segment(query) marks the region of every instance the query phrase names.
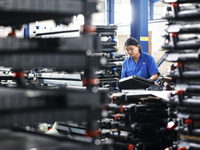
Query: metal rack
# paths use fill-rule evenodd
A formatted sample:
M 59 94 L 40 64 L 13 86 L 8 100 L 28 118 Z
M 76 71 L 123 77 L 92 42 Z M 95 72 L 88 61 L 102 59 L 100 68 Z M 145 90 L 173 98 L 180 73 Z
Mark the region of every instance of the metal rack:
M 48 39 L 21 39 L 10 37 L 0 39 L 1 47 L 0 45 L 1 60 L 0 64 L 5 67 L 10 67 L 12 72 L 15 71 L 15 75 L 8 78 L 16 81 L 16 85 L 12 88 L 8 86 L 2 87 L 0 89 L 1 96 L 0 97 L 1 104 L 0 109 L 1 131 L 1 138 L 13 144 L 10 145 L 0 144 L 0 148 L 13 149 L 28 149 L 37 147 L 37 149 L 49 149 L 49 143 L 54 143 L 51 149 L 75 149 L 79 150 L 84 149 L 111 149 L 111 141 L 106 144 L 98 139 L 98 127 L 96 121 L 102 117 L 102 104 L 106 103 L 108 99 L 108 95 L 107 91 L 98 89 L 95 74 L 95 69 L 99 66 L 105 65 L 102 60 L 101 56 L 93 56 L 92 54 L 99 51 L 100 47 L 100 39 L 91 35 L 91 16 L 94 12 L 98 12 L 97 7 L 99 3 L 95 0 L 53 0 L 49 1 L 45 0 L 38 0 L 34 1 L 30 0 L 1 0 L 0 15 L 1 18 L 0 25 L 7 26 L 19 26 L 25 23 L 42 20 L 53 19 L 57 23 L 67 24 L 71 22 L 71 17 L 74 15 L 83 14 L 85 18 L 82 37 L 61 39 L 56 38 Z M 49 68 L 57 71 L 76 72 L 84 72 L 84 85 L 87 87 L 77 88 L 39 87 L 27 85 L 26 81 L 27 77 L 26 70 L 44 69 L 42 68 Z M 82 139 L 83 141 L 67 137 L 53 137 L 39 133 L 36 128 L 31 132 L 26 127 L 34 128 L 37 124 L 45 122 L 52 123 L 55 121 L 62 122 L 73 121 L 79 123 L 85 122 L 85 133 Z M 15 137 L 20 140 L 20 147 L 13 139 Z M 84 136 L 90 137 L 89 142 Z M 1 80 L 8 79 L 2 76 Z M 27 139 L 20 138 L 22 135 Z M 8 136 L 4 136 L 5 131 Z
M 71 18 L 73 15 L 84 14 L 85 17 L 90 17 L 91 14 L 99 11 L 98 9 L 96 0 L 89 1 L 87 0 L 65 0 L 67 1 L 59 0 L 51 0 L 50 2 L 47 0 L 37 0 L 33 1 L 29 0 L 1 0 L 0 16 L 2 19 L 0 22 L 1 25 L 6 26 L 22 24 L 37 21 L 52 19 L 54 19 L 59 23 L 66 23 L 66 24 L 71 22 Z
M 168 109 L 167 102 L 168 102 L 167 98 L 161 96 L 167 95 L 167 91 L 143 91 L 139 90 L 139 91 L 130 90 L 123 93 L 115 93 L 109 98 L 112 102 L 102 107 L 109 112 L 108 118 L 103 119 L 99 121 L 101 132 L 101 137 L 104 138 L 109 138 L 107 137 L 113 138 L 114 142 L 114 149 L 129 149 L 129 145 L 132 149 L 143 150 L 148 150 L 153 149 L 157 150 L 163 149 L 173 143 L 174 136 L 173 131 L 169 131 L 166 127 L 168 120 L 169 114 L 174 116 L 173 111 L 171 114 Z
M 168 104 L 169 104 L 169 108 L 177 115 L 169 117 L 169 121 L 167 126 L 169 130 L 174 131 L 177 137 L 174 140 L 173 144 L 166 149 L 173 150 L 184 149 L 188 150 L 195 149 L 199 149 L 200 146 L 199 141 L 199 122 L 200 116 L 199 111 L 199 92 L 200 84 L 199 79 L 200 75 L 199 72 L 200 68 L 199 57 L 200 42 L 199 40 L 200 34 L 199 25 L 200 15 L 199 8 L 200 4 L 198 0 L 187 0 L 189 1 L 182 0 L 170 1 L 164 0 L 162 1 L 170 5 L 168 8 L 168 14 L 166 14 L 165 19 L 167 19 L 169 23 L 168 29 L 166 30 L 168 34 L 166 37 L 166 43 L 162 46 L 167 49 L 169 54 L 165 60 L 175 63 L 171 67 L 171 72 L 167 75 L 173 79 L 171 80 L 175 83 L 174 90 L 177 91 L 172 93 L 168 96 L 170 97 Z
M 124 61 L 124 55 L 116 54 L 114 53 L 118 50 L 116 49 L 117 43 L 115 39 L 116 33 L 117 35 L 116 31 L 118 27 L 115 25 L 111 25 L 103 26 L 97 25 L 99 26 L 96 26 L 95 37 L 106 38 L 106 40 L 104 39 L 104 41 L 101 41 L 101 50 L 103 57 L 105 57 L 106 58 L 108 62 L 106 65 L 102 66 L 99 67 L 99 69 L 96 74 L 100 81 L 99 86 L 102 87 L 110 88 L 110 89 L 115 91 L 118 90 L 118 81 L 121 76 L 122 61 Z

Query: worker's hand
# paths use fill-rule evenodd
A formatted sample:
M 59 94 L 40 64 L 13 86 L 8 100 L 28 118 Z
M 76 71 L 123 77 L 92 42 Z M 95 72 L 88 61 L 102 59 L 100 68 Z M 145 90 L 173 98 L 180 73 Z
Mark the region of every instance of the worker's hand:
M 151 78 L 147 79 L 152 82 L 150 83 L 154 83 L 154 82 Z

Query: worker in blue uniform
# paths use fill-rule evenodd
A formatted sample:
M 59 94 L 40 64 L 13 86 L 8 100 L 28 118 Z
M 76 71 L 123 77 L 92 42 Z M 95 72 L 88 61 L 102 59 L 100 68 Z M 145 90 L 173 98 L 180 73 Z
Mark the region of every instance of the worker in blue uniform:
M 135 75 L 148 79 L 152 81 L 157 81 L 159 74 L 160 74 L 154 59 L 151 55 L 142 51 L 138 41 L 137 39 L 130 37 L 132 38 L 127 39 L 124 46 L 125 46 L 125 50 L 126 50 L 129 56 L 123 63 L 121 78 L 129 77 L 130 76 Z

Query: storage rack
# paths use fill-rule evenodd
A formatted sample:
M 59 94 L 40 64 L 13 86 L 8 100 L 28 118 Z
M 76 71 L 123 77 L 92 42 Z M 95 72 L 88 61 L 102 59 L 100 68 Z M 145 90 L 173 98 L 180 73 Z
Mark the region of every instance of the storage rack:
M 0 15 L 2 19 L 0 24 L 4 26 L 18 26 L 22 24 L 41 20 L 54 19 L 58 23 L 67 24 L 71 22 L 70 18 L 74 15 L 83 14 L 85 18 L 85 22 L 83 28 L 83 34 L 80 38 L 57 39 L 21 39 L 8 37 L 0 39 L 1 47 L 0 46 L 1 60 L 0 64 L 5 67 L 11 67 L 15 74 L 12 78 L 17 81 L 17 86 L 12 88 L 10 87 L 1 87 L 0 91 L 1 95 L 0 99 L 1 103 L 0 113 L 1 127 L 1 139 L 8 141 L 13 144 L 0 144 L 0 148 L 13 149 L 29 149 L 37 147 L 38 150 L 49 149 L 49 142 L 54 143 L 51 149 L 75 149 L 79 150 L 84 149 L 111 149 L 111 143 L 104 144 L 102 141 L 98 140 L 98 128 L 96 123 L 97 119 L 101 118 L 101 111 L 102 104 L 106 102 L 108 98 L 107 91 L 102 91 L 97 89 L 97 84 L 94 71 L 97 66 L 102 65 L 100 56 L 92 56 L 92 53 L 99 51 L 100 42 L 99 39 L 94 37 L 89 34 L 91 26 L 91 17 L 92 13 L 97 12 L 97 6 L 98 4 L 96 0 L 50 0 L 38 0 L 34 1 L 30 0 L 1 0 Z M 24 81 L 25 78 L 24 71 L 37 68 L 48 68 L 60 71 L 73 72 L 77 72 L 84 71 L 85 75 L 84 83 L 87 89 L 71 88 L 42 88 L 27 86 Z M 29 132 L 24 130 L 31 127 L 35 124 L 43 122 L 51 123 L 55 121 L 60 121 L 64 122 L 70 120 L 78 123 L 82 122 L 86 122 L 86 128 L 84 134 L 91 138 L 88 142 L 85 137 L 83 141 L 66 137 L 52 137 L 36 132 Z M 20 144 L 15 142 L 16 138 L 20 140 Z M 26 140 L 20 137 L 22 136 L 26 137 Z M 8 136 L 4 136 L 6 132 Z
M 86 17 L 86 21 L 85 23 L 86 25 L 90 25 L 91 21 L 91 14 L 95 12 L 99 11 L 95 0 L 91 0 L 89 3 L 87 0 L 65 0 L 67 1 L 59 0 L 51 0 L 51 3 L 47 0 L 37 0 L 33 1 L 29 0 L 8 0 L 10 1 L 5 0 L 1 0 L 1 7 L 0 9 L 2 21 L 1 19 L 0 24 L 4 26 L 21 25 L 21 24 L 33 22 L 37 20 L 38 21 L 52 19 L 56 19 L 57 23 L 62 23 L 66 22 L 66 24 L 71 22 L 71 17 L 74 15 L 82 14 Z
M 167 104 L 168 100 L 167 100 L 166 96 L 162 97 L 164 95 L 171 92 L 161 91 L 128 91 L 119 93 L 115 93 L 110 97 L 111 103 L 107 104 L 103 108 L 108 111 L 109 117 L 103 119 L 99 121 L 101 132 L 101 138 L 113 138 L 114 142 L 114 150 L 125 150 L 129 149 L 136 150 L 159 150 L 171 145 L 173 141 L 175 134 L 166 127 L 168 122 L 169 112 Z M 174 116 L 173 112 L 169 115 Z
M 171 116 L 167 127 L 169 130 L 173 130 L 176 134 L 177 138 L 174 139 L 174 143 L 166 149 L 171 150 L 176 150 L 183 149 L 187 150 L 198 149 L 200 148 L 199 125 L 199 116 L 200 118 L 199 109 L 199 93 L 200 81 L 199 83 L 200 73 L 199 53 L 200 47 L 200 27 L 199 29 L 200 13 L 199 8 L 200 4 L 198 0 L 177 0 L 173 1 L 167 0 L 162 1 L 170 5 L 168 8 L 168 12 L 165 16 L 169 23 L 168 30 L 167 28 L 166 42 L 163 47 L 167 49 L 169 54 L 166 60 L 175 63 L 171 66 L 171 70 L 168 76 L 172 77 L 172 79 L 175 84 L 174 90 L 177 92 L 171 93 L 170 97 L 169 102 L 170 109 L 177 115 L 173 117 Z
M 96 39 L 101 39 L 100 46 L 96 47 L 99 48 L 99 52 L 98 50 L 92 52 L 96 54 L 95 58 L 97 57 L 98 59 L 99 55 L 100 55 L 104 56 L 100 59 L 105 59 L 105 61 L 109 62 L 105 65 L 99 64 L 101 66 L 96 70 L 96 75 L 100 82 L 98 83 L 99 87 L 109 88 L 113 90 L 117 90 L 118 88 L 118 81 L 121 75 L 122 62 L 124 59 L 124 55 L 122 54 L 115 54 L 116 50 L 117 52 L 116 46 L 117 44 L 115 40 L 117 26 L 113 25 L 96 25 L 95 27 L 94 25 L 95 31 L 93 35 L 95 40 Z M 61 86 L 83 86 L 82 81 L 84 77 L 84 75 L 83 74 L 79 74 L 79 78 L 77 79 L 76 77 L 76 79 L 72 77 L 70 78 L 68 74 L 64 73 L 58 73 L 54 72 L 50 73 L 45 72 L 47 73 L 37 73 L 36 76 L 38 83 L 39 84 Z M 42 33 L 35 36 L 37 37 L 42 35 L 51 34 L 62 33 L 67 32 L 71 32 L 69 31 L 64 31 L 62 32 L 56 32 Z M 84 43 L 85 42 L 81 43 L 80 41 L 80 48 Z M 102 38 L 106 38 L 106 40 L 104 39 Z M 60 77 L 62 76 L 63 78 Z
M 104 66 L 99 67 L 99 69 L 97 72 L 97 77 L 98 77 L 100 81 L 99 86 L 102 87 L 110 88 L 112 90 L 118 90 L 118 82 L 121 77 L 122 61 L 124 61 L 124 55 L 122 54 L 116 54 L 114 53 L 118 50 L 116 49 L 117 43 L 115 37 L 117 34 L 116 29 L 117 31 L 117 26 L 115 25 L 109 25 L 105 26 L 101 25 L 97 25 L 96 27 L 95 36 L 100 37 L 100 39 L 104 39 L 101 42 L 101 47 L 102 45 L 101 52 L 103 53 L 102 55 L 107 59 L 108 63 Z

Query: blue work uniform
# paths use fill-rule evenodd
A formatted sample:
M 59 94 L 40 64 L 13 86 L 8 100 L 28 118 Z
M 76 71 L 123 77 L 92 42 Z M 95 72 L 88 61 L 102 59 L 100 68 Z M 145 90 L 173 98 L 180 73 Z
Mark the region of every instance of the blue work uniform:
M 158 73 L 158 75 L 160 74 L 154 59 L 150 54 L 143 52 L 141 52 L 140 57 L 137 63 L 136 64 L 132 57 L 127 58 L 123 63 L 122 73 L 121 74 L 121 78 L 130 77 L 128 76 L 136 75 L 147 79 L 151 77 L 153 74 Z

